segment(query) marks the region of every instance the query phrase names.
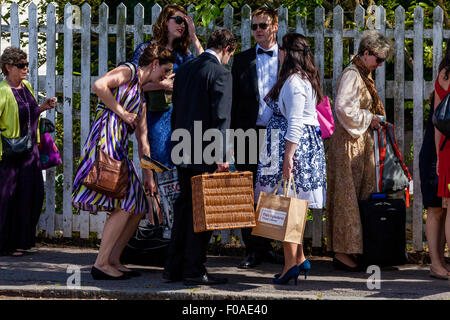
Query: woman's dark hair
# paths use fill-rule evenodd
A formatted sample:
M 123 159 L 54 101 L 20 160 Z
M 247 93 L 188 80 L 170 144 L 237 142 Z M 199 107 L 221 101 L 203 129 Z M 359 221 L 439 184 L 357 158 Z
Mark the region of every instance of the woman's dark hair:
M 221 29 L 213 32 L 210 36 L 207 42 L 207 49 L 212 49 L 212 48 L 221 50 L 227 47 L 227 45 L 231 47 L 227 50 L 230 52 L 234 51 L 237 47 L 237 40 L 236 38 L 230 30 L 226 29 Z
M 445 72 L 445 80 L 447 80 L 449 79 L 450 67 L 450 39 L 448 39 L 446 43 L 446 51 L 444 57 L 439 66 L 439 71 L 440 73 L 443 69 L 447 70 Z
M 27 58 L 27 54 L 22 50 L 16 47 L 11 46 L 6 48 L 5 48 L 1 56 L 0 57 L 0 68 L 3 74 L 6 76 L 8 75 L 8 70 L 7 72 L 6 64 L 10 64 L 10 65 L 18 63 L 22 60 L 26 60 Z
M 314 58 L 309 46 L 306 38 L 300 34 L 291 32 L 285 35 L 282 40 L 282 46 L 279 48 L 285 51 L 285 57 L 279 73 L 279 77 L 276 83 L 267 96 L 273 100 L 277 100 L 282 87 L 287 79 L 292 75 L 296 73 L 300 73 L 303 79 L 307 79 L 311 84 L 316 93 L 317 99 L 317 104 L 321 102 L 323 98 L 321 83 L 318 70 L 315 65 Z
M 168 29 L 167 25 L 168 23 L 169 17 L 173 16 L 177 11 L 181 12 L 186 15 L 188 15 L 186 11 L 182 6 L 178 5 L 170 5 L 165 6 L 159 16 L 153 28 L 153 42 L 165 47 L 168 43 Z M 172 46 L 173 49 L 182 53 L 187 54 L 190 43 L 190 39 L 187 25 L 185 22 L 185 29 L 183 34 L 181 37 L 174 40 Z
M 138 64 L 141 67 L 143 67 L 151 64 L 154 60 L 158 59 L 161 66 L 168 63 L 174 63 L 175 59 L 170 50 L 160 45 L 154 44 L 147 45 L 139 59 Z

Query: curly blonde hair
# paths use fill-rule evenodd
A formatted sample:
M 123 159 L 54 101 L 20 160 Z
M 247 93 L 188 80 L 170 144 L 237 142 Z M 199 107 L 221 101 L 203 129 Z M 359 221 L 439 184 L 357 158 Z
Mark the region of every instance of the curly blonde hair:
M 0 68 L 3 74 L 6 76 L 8 75 L 8 70 L 7 72 L 6 64 L 8 64 L 12 65 L 18 63 L 22 60 L 26 60 L 27 58 L 27 54 L 22 50 L 16 47 L 10 46 L 6 48 L 5 49 L 0 57 Z

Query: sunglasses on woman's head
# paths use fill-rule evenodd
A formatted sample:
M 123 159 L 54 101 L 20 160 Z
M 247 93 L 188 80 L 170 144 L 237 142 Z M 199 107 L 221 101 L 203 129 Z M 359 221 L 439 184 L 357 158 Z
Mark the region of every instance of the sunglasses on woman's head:
M 26 63 L 22 63 L 10 64 L 20 69 L 22 69 L 26 67 L 29 67 L 29 63 L 27 61 Z
M 174 16 L 176 17 L 170 17 L 167 19 L 174 19 L 176 24 L 180 24 L 184 23 L 185 19 L 184 21 L 183 17 L 179 16 Z
M 251 25 L 251 29 L 254 31 L 256 31 L 259 25 L 259 28 L 263 30 L 267 29 L 268 25 L 267 23 L 261 23 L 259 24 L 253 24 Z

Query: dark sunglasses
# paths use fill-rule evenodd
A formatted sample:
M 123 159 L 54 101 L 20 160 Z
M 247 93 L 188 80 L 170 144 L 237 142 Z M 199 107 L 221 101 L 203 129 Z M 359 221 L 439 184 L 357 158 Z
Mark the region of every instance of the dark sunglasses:
M 251 25 L 251 29 L 254 31 L 256 31 L 259 25 L 259 28 L 263 30 L 267 29 L 268 25 L 267 23 L 261 23 L 259 24 L 253 24 Z
M 22 69 L 26 67 L 28 68 L 29 67 L 29 63 L 27 61 L 26 63 L 22 63 L 10 64 L 20 69 Z
M 174 19 L 176 24 L 180 24 L 179 25 L 185 22 L 186 21 L 182 18 L 184 17 L 178 16 L 174 16 L 176 17 L 170 17 L 167 19 Z
M 382 63 L 387 59 L 385 58 L 381 58 L 374 54 L 375 53 L 369 53 L 376 58 L 376 63 L 378 64 Z

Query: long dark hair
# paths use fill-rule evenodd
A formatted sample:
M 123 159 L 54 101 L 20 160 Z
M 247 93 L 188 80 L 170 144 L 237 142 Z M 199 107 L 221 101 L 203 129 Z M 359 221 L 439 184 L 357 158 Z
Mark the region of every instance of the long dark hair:
M 183 14 L 187 15 L 187 11 L 182 6 L 176 5 L 166 5 L 163 9 L 158 18 L 153 28 L 153 43 L 155 43 L 162 46 L 166 46 L 168 43 L 168 29 L 167 25 L 169 17 L 173 15 L 178 11 L 182 12 Z M 188 31 L 188 27 L 185 22 L 185 29 L 183 34 L 181 37 L 174 40 L 172 45 L 173 49 L 184 54 L 187 54 L 190 43 L 190 39 Z
M 279 77 L 276 83 L 267 96 L 272 100 L 277 100 L 281 89 L 287 79 L 292 75 L 296 73 L 300 73 L 303 79 L 307 79 L 311 84 L 316 93 L 317 99 L 317 104 L 321 102 L 323 98 L 321 83 L 318 70 L 315 65 L 314 57 L 311 51 L 307 40 L 303 35 L 296 33 L 287 33 L 282 40 L 282 45 L 280 49 L 284 50 L 286 54 L 279 73 Z
M 447 80 L 449 79 L 450 67 L 450 39 L 448 39 L 446 43 L 446 51 L 444 57 L 439 66 L 439 72 L 440 72 L 444 69 L 446 69 L 445 74 L 445 80 Z

